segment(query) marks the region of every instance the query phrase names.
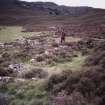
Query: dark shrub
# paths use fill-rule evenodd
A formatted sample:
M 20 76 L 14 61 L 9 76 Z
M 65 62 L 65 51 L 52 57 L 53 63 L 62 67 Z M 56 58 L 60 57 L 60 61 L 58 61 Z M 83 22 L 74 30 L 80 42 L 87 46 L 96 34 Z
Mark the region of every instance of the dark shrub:
M 10 54 L 6 52 L 2 54 L 2 57 L 5 58 L 9 58 L 10 56 Z
M 84 77 L 80 78 L 80 81 L 75 85 L 75 89 L 81 93 L 83 93 L 81 94 L 85 97 L 90 97 L 92 92 L 93 92 L 96 87 L 95 86 L 94 82 L 90 79 L 86 77 Z
M 7 68 L 1 67 L 0 68 L 0 76 L 9 76 L 14 72 L 12 70 Z
M 37 56 L 36 59 L 37 62 L 41 62 L 44 61 L 44 56 Z
M 19 52 L 21 53 L 17 53 L 13 55 L 14 59 L 17 59 L 22 61 L 23 62 L 30 60 L 31 58 L 27 53 Z
M 53 89 L 54 85 L 55 85 L 64 81 L 67 77 L 64 75 L 55 75 L 57 74 L 51 76 L 46 84 L 46 90 L 49 91 L 52 89 Z
M 42 69 L 37 68 L 30 70 L 31 71 L 23 72 L 22 77 L 26 78 L 30 78 L 28 79 L 33 78 L 44 78 L 48 75 L 47 72 L 46 72 Z
M 52 47 L 59 47 L 59 44 L 55 42 L 53 44 L 52 42 Z

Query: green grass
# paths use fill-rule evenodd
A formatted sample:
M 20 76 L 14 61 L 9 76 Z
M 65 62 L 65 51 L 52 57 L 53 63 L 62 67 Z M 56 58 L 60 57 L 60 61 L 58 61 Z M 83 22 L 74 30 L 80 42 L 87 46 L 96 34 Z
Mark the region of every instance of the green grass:
M 23 82 L 14 82 L 0 85 L 0 92 L 2 92 L 10 95 L 11 97 L 12 95 L 12 99 L 9 105 L 33 105 L 40 102 L 41 103 L 43 103 L 43 105 L 47 105 L 48 101 L 47 93 L 44 88 L 44 84 L 43 80 L 35 81 L 27 80 Z
M 9 42 L 14 40 L 18 38 L 18 39 L 24 37 L 22 36 L 27 37 L 34 35 L 36 33 L 34 32 L 21 32 L 23 31 L 22 27 L 18 26 L 0 26 L 0 42 Z
M 70 70 L 80 70 L 83 65 L 86 58 L 86 56 L 82 56 L 80 52 L 79 54 L 77 51 L 78 55 L 77 57 L 73 57 L 72 60 L 63 62 L 61 63 L 56 63 L 53 65 L 48 65 L 51 67 L 55 70 L 59 69 L 60 70 L 67 70 L 65 69 Z

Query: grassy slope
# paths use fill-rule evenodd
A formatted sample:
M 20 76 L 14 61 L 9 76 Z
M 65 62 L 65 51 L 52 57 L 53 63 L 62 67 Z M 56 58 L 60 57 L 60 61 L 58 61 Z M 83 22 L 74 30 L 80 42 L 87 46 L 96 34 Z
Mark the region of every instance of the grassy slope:
M 0 26 L 0 40 L 1 42 L 5 42 L 12 41 L 16 39 L 22 38 L 23 35 L 25 37 L 30 36 L 36 34 L 33 32 L 22 32 L 23 28 L 22 30 L 22 27 L 18 26 Z

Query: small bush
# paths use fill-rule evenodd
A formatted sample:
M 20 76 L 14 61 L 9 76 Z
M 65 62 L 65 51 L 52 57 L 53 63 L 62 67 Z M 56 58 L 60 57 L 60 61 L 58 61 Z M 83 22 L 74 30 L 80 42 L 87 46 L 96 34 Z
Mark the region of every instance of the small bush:
M 36 68 L 29 71 L 24 71 L 21 75 L 21 77 L 26 78 L 30 78 L 28 79 L 33 78 L 44 78 L 48 75 L 47 72 L 46 72 L 42 69 L 41 69 Z
M 40 55 L 36 57 L 36 61 L 39 62 L 45 61 L 44 60 L 44 56 L 40 56 Z
M 53 44 L 52 42 L 52 47 L 59 47 L 59 44 L 55 42 Z

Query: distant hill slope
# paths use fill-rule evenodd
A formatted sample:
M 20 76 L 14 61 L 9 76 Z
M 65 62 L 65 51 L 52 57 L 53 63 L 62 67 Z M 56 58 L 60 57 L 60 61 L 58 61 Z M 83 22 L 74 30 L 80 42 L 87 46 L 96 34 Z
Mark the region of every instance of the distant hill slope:
M 67 33 L 71 34 L 71 33 L 75 35 L 82 36 L 82 35 L 87 36 L 91 36 L 91 35 L 95 36 L 100 34 L 105 33 L 105 10 L 103 9 L 98 9 L 90 7 L 71 7 L 58 5 L 54 3 L 50 2 L 28 2 L 16 0 L 0 0 L 0 25 L 23 25 L 27 32 L 28 31 L 43 31 L 51 29 L 49 28 L 58 25 L 63 25 L 69 32 Z
M 74 7 L 60 6 L 54 3 L 50 2 L 27 2 L 15 0 L 0 0 L 0 11 L 4 11 L 2 12 L 6 11 L 4 12 L 9 11 L 14 12 L 16 9 L 16 11 L 20 11 L 22 12 L 26 10 L 34 13 L 36 12 L 40 13 L 40 12 L 44 14 L 49 14 L 52 15 L 50 14 L 58 15 L 62 15 L 60 14 L 65 15 L 75 15 L 84 14 L 92 10 L 92 8 L 90 7 Z

